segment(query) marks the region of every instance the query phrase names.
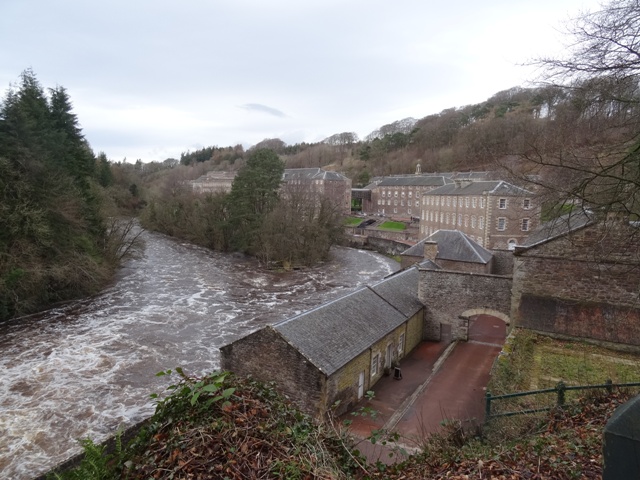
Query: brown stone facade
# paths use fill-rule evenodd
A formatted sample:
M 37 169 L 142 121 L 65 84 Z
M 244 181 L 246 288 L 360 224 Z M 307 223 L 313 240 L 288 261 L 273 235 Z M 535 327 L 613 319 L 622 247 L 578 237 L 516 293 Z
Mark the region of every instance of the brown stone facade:
M 424 340 L 441 341 L 441 325 L 452 325 L 452 334 L 454 339 L 466 340 L 468 333 L 468 323 L 459 317 L 470 310 L 475 314 L 485 313 L 495 316 L 510 324 L 509 316 L 512 279 L 508 276 L 477 274 L 439 270 L 420 269 L 419 299 L 425 306 L 425 323 Z
M 609 220 L 586 226 L 561 237 L 522 250 L 518 249 L 515 255 L 512 313 L 516 325 L 544 332 L 609 342 L 640 346 L 640 240 L 637 229 L 625 221 Z
M 316 407 L 325 403 L 326 395 L 326 377 L 312 364 L 270 327 L 265 327 L 245 337 L 240 341 L 221 347 L 221 369 L 231 371 L 240 376 L 250 376 L 262 382 L 276 382 L 279 391 L 286 395 L 297 404 L 309 411 L 308 406 Z
M 484 182 L 462 184 L 458 182 L 459 188 L 445 188 L 433 190 L 421 196 L 420 231 L 421 236 L 428 236 L 439 230 L 459 230 L 484 247 L 490 249 L 507 249 L 522 244 L 532 230 L 539 225 L 539 209 L 535 206 L 533 195 L 518 195 L 489 191 L 479 191 L 477 187 Z

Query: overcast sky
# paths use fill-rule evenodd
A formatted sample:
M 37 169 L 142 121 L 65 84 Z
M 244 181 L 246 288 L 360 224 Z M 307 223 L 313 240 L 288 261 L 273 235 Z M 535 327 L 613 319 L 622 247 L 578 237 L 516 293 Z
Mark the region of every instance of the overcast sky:
M 207 146 L 252 145 L 266 138 L 280 138 L 288 144 L 319 141 L 337 132 L 355 132 L 362 138 L 382 125 L 407 117 L 421 118 L 448 108 L 480 103 L 499 91 L 527 83 L 532 77 L 531 69 L 518 66 L 535 57 L 558 52 L 565 40 L 560 33 L 564 21 L 586 10 L 596 10 L 598 0 L 179 0 L 111 0 L 99 2 L 84 0 L 0 0 L 0 90 L 2 96 L 25 68 L 32 68 L 43 87 L 64 86 L 68 91 L 83 130 L 95 152 L 104 151 L 111 160 L 162 160 Z

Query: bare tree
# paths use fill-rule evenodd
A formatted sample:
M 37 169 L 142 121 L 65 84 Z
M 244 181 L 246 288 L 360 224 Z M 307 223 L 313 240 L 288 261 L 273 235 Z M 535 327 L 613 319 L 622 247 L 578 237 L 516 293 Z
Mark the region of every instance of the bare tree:
M 615 210 L 624 212 L 633 219 L 640 216 L 640 20 L 640 2 L 636 0 L 613 0 L 597 11 L 584 13 L 570 23 L 566 31 L 570 42 L 562 56 L 542 58 L 535 62 L 544 69 L 543 81 L 548 85 L 553 98 L 545 99 L 547 111 L 537 115 L 537 122 L 528 132 L 517 155 L 524 161 L 517 163 L 517 169 L 511 168 L 517 175 L 535 184 L 547 198 L 548 203 L 559 207 L 580 205 L 586 208 L 603 211 Z

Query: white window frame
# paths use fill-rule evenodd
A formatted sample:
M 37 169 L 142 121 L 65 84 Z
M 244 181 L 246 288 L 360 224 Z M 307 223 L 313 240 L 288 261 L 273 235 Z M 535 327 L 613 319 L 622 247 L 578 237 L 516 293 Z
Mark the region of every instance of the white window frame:
M 380 353 L 376 353 L 372 358 L 371 365 L 371 377 L 377 376 L 379 372 Z
M 397 351 L 399 357 L 403 355 L 404 351 L 405 338 L 405 334 L 403 333 L 401 333 L 398 340 Z
M 522 219 L 521 220 L 521 231 L 529 231 L 530 225 L 530 219 L 528 218 L 524 218 Z
M 498 208 L 501 209 L 506 209 L 507 207 L 507 199 L 505 198 L 499 198 L 498 201 Z
M 531 207 L 531 199 L 527 198 L 523 199 L 523 209 L 525 210 L 529 210 Z
M 507 220 L 506 217 L 499 217 L 495 220 L 497 221 L 496 228 L 499 231 L 505 231 L 506 229 Z

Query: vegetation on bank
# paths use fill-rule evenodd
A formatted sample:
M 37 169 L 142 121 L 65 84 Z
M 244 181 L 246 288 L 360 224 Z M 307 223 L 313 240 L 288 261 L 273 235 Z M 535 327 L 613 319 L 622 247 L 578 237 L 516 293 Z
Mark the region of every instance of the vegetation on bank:
M 286 268 L 301 265 L 313 265 L 327 258 L 330 247 L 340 240 L 342 233 L 342 211 L 330 198 L 311 196 L 307 191 L 298 191 L 291 186 L 282 185 L 284 163 L 274 151 L 266 149 L 253 150 L 234 179 L 230 193 L 198 194 L 192 192 L 190 185 L 179 184 L 170 189 L 164 188 L 148 195 L 148 204 L 141 214 L 141 221 L 146 228 L 169 234 L 212 249 L 247 253 L 256 257 L 268 266 L 275 265 Z
M 190 378 L 178 369 L 174 374 L 179 382 L 170 387 L 170 396 L 156 397 L 158 409 L 147 425 L 128 446 L 117 445 L 115 453 L 107 455 L 101 447 L 85 439 L 86 460 L 76 470 L 51 476 L 57 479 L 219 478 L 364 479 L 425 479 L 535 478 L 543 479 L 601 478 L 602 470 L 602 437 L 604 425 L 615 409 L 634 394 L 630 391 L 593 391 L 561 409 L 556 408 L 546 413 L 494 420 L 480 429 L 469 431 L 458 418 L 446 421 L 439 432 L 419 439 L 420 452 L 395 465 L 370 464 L 355 450 L 347 429 L 331 421 L 319 424 L 300 412 L 274 391 L 273 386 L 240 379 L 229 373 L 216 372 L 204 378 Z M 590 352 L 586 362 L 616 363 L 640 361 L 637 355 L 622 354 L 574 342 L 560 342 L 520 330 L 510 341 L 507 355 L 496 365 L 490 386 L 498 394 L 518 372 L 512 392 L 537 382 L 539 372 L 530 360 L 539 353 L 553 350 L 580 351 L 584 345 Z M 395 441 L 404 442 L 400 437 L 376 432 L 372 437 L 393 449 Z M 579 373 L 576 378 L 564 378 L 568 384 L 582 380 Z
M 131 243 L 134 236 L 131 222 L 116 221 L 117 210 L 108 189 L 115 189 L 109 163 L 103 154 L 95 156 L 82 133 L 69 96 L 62 86 L 45 92 L 32 71 L 28 70 L 21 74 L 19 84 L 8 91 L 0 107 L 0 321 L 39 310 L 53 303 L 95 293 L 107 282 L 123 257 L 132 253 Z

